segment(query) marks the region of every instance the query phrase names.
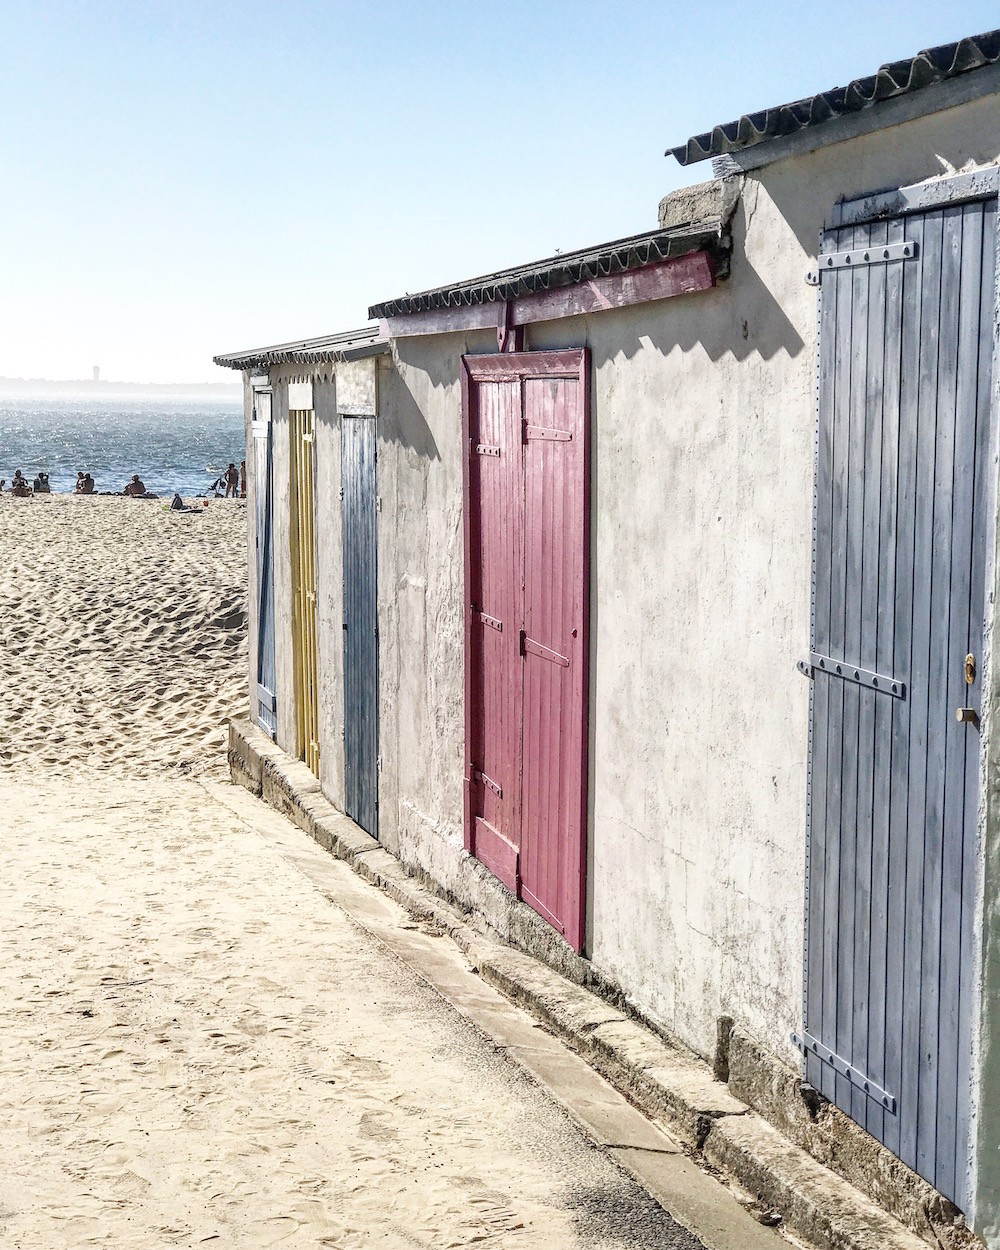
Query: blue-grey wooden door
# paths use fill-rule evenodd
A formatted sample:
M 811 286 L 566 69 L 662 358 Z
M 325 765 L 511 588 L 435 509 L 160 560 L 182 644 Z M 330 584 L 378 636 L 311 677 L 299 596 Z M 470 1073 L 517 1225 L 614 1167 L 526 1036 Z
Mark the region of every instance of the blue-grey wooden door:
M 818 435 L 813 581 L 811 757 L 803 1050 L 808 1081 L 960 1207 L 969 1197 L 970 1074 L 977 960 L 974 931 L 980 755 L 977 715 L 980 702 L 988 535 L 993 527 L 990 415 L 994 294 L 996 200 L 986 200 L 828 231 L 822 244 Z
M 255 697 L 258 725 L 272 737 L 276 737 L 275 625 L 274 614 L 273 564 L 272 431 L 271 412 L 272 394 L 268 391 L 254 391 L 252 426 L 255 470 L 254 487 L 256 539 L 257 606 L 257 679 Z
M 342 415 L 342 516 L 345 808 L 348 815 L 375 837 L 378 833 L 378 774 L 379 700 L 377 601 L 377 518 L 375 418 L 371 417 Z

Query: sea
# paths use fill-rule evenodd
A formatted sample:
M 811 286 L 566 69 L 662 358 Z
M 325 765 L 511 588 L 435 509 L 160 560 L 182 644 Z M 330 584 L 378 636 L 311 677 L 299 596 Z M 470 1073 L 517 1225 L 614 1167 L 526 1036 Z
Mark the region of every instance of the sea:
M 138 474 L 148 490 L 167 498 L 176 492 L 187 498 L 213 494 L 212 486 L 232 461 L 238 468 L 245 455 L 243 412 L 241 400 L 134 397 L 34 398 L 0 395 L 0 477 L 9 485 L 17 468 L 30 482 L 40 470 L 48 473 L 52 492 L 73 492 L 78 471 L 91 472 L 98 493 L 120 493 L 133 474 Z

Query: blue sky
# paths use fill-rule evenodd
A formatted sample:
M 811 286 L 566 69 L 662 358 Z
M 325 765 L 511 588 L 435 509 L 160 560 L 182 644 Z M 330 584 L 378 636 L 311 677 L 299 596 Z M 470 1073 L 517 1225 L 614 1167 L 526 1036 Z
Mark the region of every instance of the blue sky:
M 1 0 L 0 157 L 4 188 L 0 201 L 0 376 L 84 377 L 98 363 L 105 378 L 144 381 L 232 380 L 210 363 L 213 353 L 353 327 L 366 321 L 370 302 L 655 227 L 657 201 L 669 189 L 711 176 L 707 164 L 683 170 L 663 149 L 740 114 L 842 84 L 891 60 L 998 25 L 995 6 L 985 3 L 880 6 L 844 0 L 835 7 L 797 4 L 595 2 L 570 0 L 279 2 L 210 0 Z

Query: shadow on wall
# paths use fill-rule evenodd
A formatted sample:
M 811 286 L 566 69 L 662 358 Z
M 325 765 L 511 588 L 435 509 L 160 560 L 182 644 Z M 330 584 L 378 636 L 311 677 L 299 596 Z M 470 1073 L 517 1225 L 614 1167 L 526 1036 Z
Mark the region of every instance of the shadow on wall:
M 665 356 L 677 349 L 685 353 L 699 348 L 715 363 L 728 356 L 740 362 L 755 356 L 768 361 L 780 356 L 797 357 L 806 345 L 794 323 L 746 258 L 743 245 L 746 233 L 746 207 L 742 199 L 733 222 L 735 240 L 730 277 L 713 290 L 643 305 L 528 327 L 532 351 L 590 344 L 596 369 L 615 357 L 631 358 L 651 347 Z M 802 260 L 803 281 L 807 264 Z
M 392 369 L 381 373 L 379 378 L 382 395 L 380 402 L 380 413 L 392 413 L 391 420 L 382 419 L 379 423 L 380 436 L 413 452 L 416 457 L 431 460 L 440 460 L 440 452 L 429 425 L 422 411 L 398 369 Z M 400 346 L 405 340 L 397 340 Z
M 391 395 L 391 404 L 385 404 L 384 409 L 395 414 L 394 429 L 383 425 L 383 437 L 410 449 L 419 457 L 435 460 L 441 460 L 440 451 L 420 404 L 410 387 L 410 379 L 419 388 L 431 391 L 452 390 L 454 395 L 454 419 L 459 429 L 461 421 L 460 379 L 462 355 L 497 352 L 495 331 L 488 331 L 404 337 L 394 340 L 394 361 L 396 368 L 382 375 L 383 394 Z

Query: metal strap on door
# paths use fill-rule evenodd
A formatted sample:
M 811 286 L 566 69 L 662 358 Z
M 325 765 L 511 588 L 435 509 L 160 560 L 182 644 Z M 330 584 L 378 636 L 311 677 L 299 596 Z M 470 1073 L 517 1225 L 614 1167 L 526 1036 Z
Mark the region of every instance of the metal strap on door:
M 900 242 L 862 246 L 844 250 L 821 253 L 817 259 L 817 266 L 806 274 L 806 280 L 810 285 L 819 286 L 824 272 L 848 268 L 858 268 L 875 265 L 883 265 L 898 261 L 914 260 L 919 254 L 919 243 L 914 240 L 905 240 Z

